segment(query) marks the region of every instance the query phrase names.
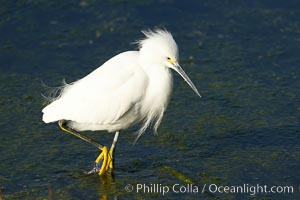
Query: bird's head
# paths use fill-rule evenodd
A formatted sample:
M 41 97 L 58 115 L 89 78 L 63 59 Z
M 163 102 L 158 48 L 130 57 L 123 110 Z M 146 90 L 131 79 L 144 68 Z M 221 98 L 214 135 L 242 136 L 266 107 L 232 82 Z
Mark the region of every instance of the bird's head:
M 200 98 L 201 96 L 197 89 L 185 72 L 183 70 L 179 64 L 179 58 L 178 47 L 171 33 L 166 30 L 158 29 L 152 31 L 150 30 L 146 31 L 142 31 L 145 36 L 145 38 L 137 42 L 139 44 L 140 54 L 143 61 L 146 62 L 166 67 L 174 70 L 182 76 L 182 77 L 189 85 Z

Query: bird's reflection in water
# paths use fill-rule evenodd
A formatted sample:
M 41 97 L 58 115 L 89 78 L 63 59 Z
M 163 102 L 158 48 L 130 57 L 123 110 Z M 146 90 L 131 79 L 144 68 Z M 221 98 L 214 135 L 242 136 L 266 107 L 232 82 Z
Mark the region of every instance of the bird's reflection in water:
M 112 199 L 117 200 L 118 198 L 117 193 L 118 195 L 118 191 L 116 185 L 116 184 L 113 173 L 109 173 L 101 176 L 99 176 L 100 183 L 99 181 L 99 196 L 100 196 L 99 200 L 107 200 Z

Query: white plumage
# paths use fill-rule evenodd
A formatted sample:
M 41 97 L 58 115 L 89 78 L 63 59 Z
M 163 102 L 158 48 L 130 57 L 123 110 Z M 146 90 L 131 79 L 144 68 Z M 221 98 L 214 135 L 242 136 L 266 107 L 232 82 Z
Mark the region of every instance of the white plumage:
M 146 37 L 138 42 L 139 46 L 139 51 L 130 51 L 119 54 L 110 59 L 101 66 L 80 80 L 64 86 L 59 96 L 43 109 L 43 122 L 48 123 L 63 120 L 67 120 L 70 127 L 78 131 L 89 130 L 106 130 L 110 132 L 122 130 L 143 120 L 143 125 L 139 132 L 139 136 L 143 133 L 149 125 L 153 123 L 155 131 L 158 127 L 168 104 L 173 82 L 170 69 L 177 71 L 188 83 L 196 93 L 200 96 L 196 88 L 180 67 L 178 63 L 178 48 L 171 34 L 165 30 L 156 30 L 152 31 L 143 32 Z

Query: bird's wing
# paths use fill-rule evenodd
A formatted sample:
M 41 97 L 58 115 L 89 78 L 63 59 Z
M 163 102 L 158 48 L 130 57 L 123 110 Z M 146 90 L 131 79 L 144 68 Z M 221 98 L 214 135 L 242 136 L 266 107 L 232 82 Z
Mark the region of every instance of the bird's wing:
M 144 94 L 147 83 L 147 77 L 137 60 L 137 52 L 125 52 L 114 57 L 105 63 L 100 67 L 85 77 L 67 86 L 62 92 L 61 96 L 56 100 L 43 109 L 43 120 L 47 123 L 63 119 L 83 123 L 109 124 L 118 120 L 135 105 L 140 101 Z

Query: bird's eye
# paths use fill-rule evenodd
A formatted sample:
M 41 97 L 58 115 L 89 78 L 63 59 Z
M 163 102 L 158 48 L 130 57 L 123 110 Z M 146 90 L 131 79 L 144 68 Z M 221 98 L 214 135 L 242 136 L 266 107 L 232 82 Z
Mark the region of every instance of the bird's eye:
M 167 60 L 170 61 L 171 61 L 171 58 L 170 57 L 166 57 Z

